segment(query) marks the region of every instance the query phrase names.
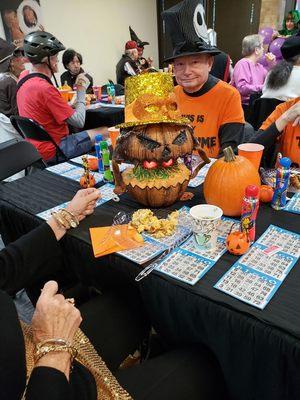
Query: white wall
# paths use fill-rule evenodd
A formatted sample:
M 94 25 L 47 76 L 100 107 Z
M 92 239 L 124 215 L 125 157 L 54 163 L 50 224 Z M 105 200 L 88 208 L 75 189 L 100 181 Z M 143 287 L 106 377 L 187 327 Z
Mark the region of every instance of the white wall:
M 130 40 L 129 29 L 130 24 L 141 40 L 147 41 L 151 44 L 145 47 L 144 55 L 153 57 L 154 65 L 158 66 L 158 48 L 156 4 L 156 0 L 40 0 L 43 16 L 45 30 L 51 32 L 64 44 L 66 48 L 71 47 L 83 55 L 83 68 L 93 76 L 95 84 L 105 84 L 109 78 L 115 81 L 115 67 L 123 52 L 125 42 Z M 62 64 L 60 72 L 64 70 Z

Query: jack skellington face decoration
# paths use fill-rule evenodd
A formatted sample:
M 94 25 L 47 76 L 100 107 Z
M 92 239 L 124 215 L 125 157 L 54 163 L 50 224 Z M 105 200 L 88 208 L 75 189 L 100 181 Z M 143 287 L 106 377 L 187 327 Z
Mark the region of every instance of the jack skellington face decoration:
M 208 42 L 207 26 L 205 20 L 205 12 L 203 4 L 199 3 L 194 10 L 193 21 L 193 25 L 196 33 L 198 37 L 202 39 L 206 42 Z
M 162 13 L 163 17 L 166 22 L 167 29 L 172 40 L 173 47 L 185 41 L 190 42 L 196 42 L 201 39 L 208 43 L 207 26 L 205 20 L 205 13 L 204 0 L 185 0 Z

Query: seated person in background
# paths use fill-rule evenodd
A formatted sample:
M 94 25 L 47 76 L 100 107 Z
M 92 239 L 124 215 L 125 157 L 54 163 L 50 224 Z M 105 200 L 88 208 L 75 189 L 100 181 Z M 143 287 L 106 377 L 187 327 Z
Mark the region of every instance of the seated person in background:
M 9 119 L 11 115 L 17 115 L 18 111 L 16 98 L 17 86 L 17 81 L 20 74 L 24 69 L 24 62 L 23 51 L 12 44 L 8 44 L 7 42 L 0 38 L 0 143 L 17 138 L 19 140 L 20 136 L 13 127 Z
M 300 167 L 300 96 L 298 98 L 279 104 L 273 112 L 262 125 L 256 135 L 250 140 L 253 142 L 263 144 L 266 148 L 270 147 L 278 142 L 279 144 L 279 150 L 284 157 L 289 157 L 295 166 Z
M 20 80 L 18 84 L 17 101 L 20 116 L 31 118 L 42 126 L 56 142 L 68 158 L 72 158 L 85 153 L 91 150 L 94 144 L 94 137 L 100 133 L 107 133 L 107 128 L 98 128 L 69 135 L 68 124 L 77 128 L 83 128 L 86 114 L 85 101 L 86 88 L 91 83 L 84 74 L 79 74 L 76 81 L 77 89 L 77 102 L 75 106 L 75 110 L 64 101 L 59 92 L 53 85 L 50 79 L 58 70 L 58 53 L 66 48 L 51 34 L 46 32 L 37 31 L 28 34 L 24 40 L 24 51 L 27 58 L 33 65 L 32 72 Z M 54 145 L 50 142 L 42 142 L 34 140 L 30 140 L 46 161 L 55 160 L 56 150 Z
M 66 83 L 73 89 L 78 75 L 84 72 L 81 66 L 83 62 L 81 54 L 77 53 L 74 49 L 68 49 L 63 53 L 62 60 L 63 64 L 66 70 L 60 77 L 61 85 L 63 85 Z M 93 79 L 89 74 L 85 73 L 85 76 L 89 79 L 90 83 L 87 89 L 87 93 L 92 93 Z
M 25 60 L 24 57 L 23 50 L 19 48 L 14 46 L 13 44 L 9 44 L 4 40 L 0 38 L 0 112 L 8 117 L 12 115 L 17 115 L 18 111 L 16 98 L 17 86 L 17 81 L 21 72 L 25 69 L 24 64 Z
M 248 118 L 249 104 L 250 94 L 261 92 L 268 71 L 258 62 L 262 56 L 264 51 L 263 48 L 263 39 L 261 35 L 256 34 L 254 35 L 250 35 L 245 37 L 242 42 L 242 55 L 245 57 L 238 61 L 234 67 L 232 78 L 230 83 L 241 93 L 242 103 L 246 119 Z M 275 56 L 271 53 L 266 53 L 266 60 L 271 63 L 275 63 Z
M 275 98 L 279 100 L 286 101 L 300 96 L 300 36 L 291 36 L 285 40 L 281 48 L 281 52 L 284 59 L 275 66 L 272 69 L 267 76 L 262 92 L 262 98 Z
M 131 36 L 131 41 L 135 41 L 137 44 L 137 48 L 139 57 L 137 61 L 137 63 L 141 71 L 142 71 L 152 72 L 157 71 L 152 67 L 153 59 L 149 57 L 147 59 L 143 57 L 144 47 L 150 43 L 146 42 L 139 39 L 139 38 L 133 29 L 129 26 L 130 38 Z
M 216 158 L 220 156 L 224 147 L 231 146 L 236 149 L 237 145 L 243 142 L 244 134 L 244 119 L 240 96 L 236 89 L 223 81 L 216 78 L 209 74 L 212 67 L 214 56 L 220 52 L 217 49 L 209 46 L 203 41 L 201 45 L 191 43 L 187 43 L 181 50 L 179 54 L 174 54 L 174 73 L 179 86 L 175 87 L 175 92 L 178 104 L 182 115 L 188 118 L 194 128 L 194 132 L 199 141 L 201 146 L 206 153 L 208 157 Z
M 116 75 L 117 83 L 123 85 L 124 87 L 125 79 L 128 77 L 136 75 L 140 73 L 139 66 L 138 68 L 137 61 L 139 57 L 137 42 L 133 41 L 128 41 L 125 45 L 125 55 L 124 53 L 116 66 Z
M 80 221 L 93 212 L 96 202 L 99 197 L 99 191 L 93 188 L 79 191 L 64 210 L 58 211 L 49 220 L 8 246 L 0 252 L 0 303 L 1 310 L 0 321 L 0 383 L 2 398 L 9 400 L 21 400 L 28 378 L 25 399 L 30 400 L 38 399 L 49 400 L 93 400 L 102 399 L 138 400 L 165 399 L 180 400 L 184 399 L 195 400 L 226 399 L 226 391 L 223 377 L 217 361 L 209 350 L 200 346 L 187 349 L 177 350 L 159 356 L 141 365 L 124 370 L 117 370 L 118 366 L 129 353 L 135 350 L 143 338 L 148 326 L 144 319 L 144 313 L 139 301 L 129 292 L 120 294 L 120 287 L 115 293 L 107 293 L 93 298 L 82 306 L 81 313 L 75 306 L 74 299 L 66 299 L 63 295 L 58 293 L 58 284 L 54 281 L 47 282 L 43 287 L 30 327 L 20 323 L 11 295 L 20 289 L 51 272 L 46 270 L 55 266 L 47 261 L 53 257 L 60 257 L 62 252 L 58 242 L 65 234 L 72 224 L 78 225 Z M 111 369 L 115 370 L 116 379 L 99 357 L 99 353 L 105 361 L 109 360 Z M 82 328 L 87 337 L 77 331 L 83 319 Z M 77 349 L 80 362 L 73 359 Z
M 284 37 L 288 37 L 293 35 L 296 34 L 299 28 L 300 16 L 300 12 L 297 10 L 291 10 L 284 19 L 282 25 L 282 30 L 280 30 L 273 35 L 273 37 L 279 37 L 277 36 Z

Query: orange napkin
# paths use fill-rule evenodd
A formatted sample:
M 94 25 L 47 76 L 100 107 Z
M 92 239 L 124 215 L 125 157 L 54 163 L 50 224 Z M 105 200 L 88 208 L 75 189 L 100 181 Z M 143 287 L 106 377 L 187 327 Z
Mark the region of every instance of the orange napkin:
M 128 225 L 124 224 L 125 225 L 118 225 L 111 227 L 102 227 L 90 228 L 90 233 L 93 251 L 95 257 L 99 257 L 116 252 L 123 250 L 131 249 L 143 246 L 145 241 L 141 241 L 141 237 L 135 229 L 131 227 L 128 230 Z

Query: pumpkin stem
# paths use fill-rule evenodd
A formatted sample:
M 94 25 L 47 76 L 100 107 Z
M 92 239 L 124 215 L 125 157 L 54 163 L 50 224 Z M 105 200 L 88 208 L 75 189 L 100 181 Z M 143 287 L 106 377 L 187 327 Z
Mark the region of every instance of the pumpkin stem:
M 236 157 L 231 146 L 228 146 L 230 147 L 226 147 L 223 151 L 224 155 L 224 160 L 227 162 L 231 162 L 235 160 L 236 158 Z

